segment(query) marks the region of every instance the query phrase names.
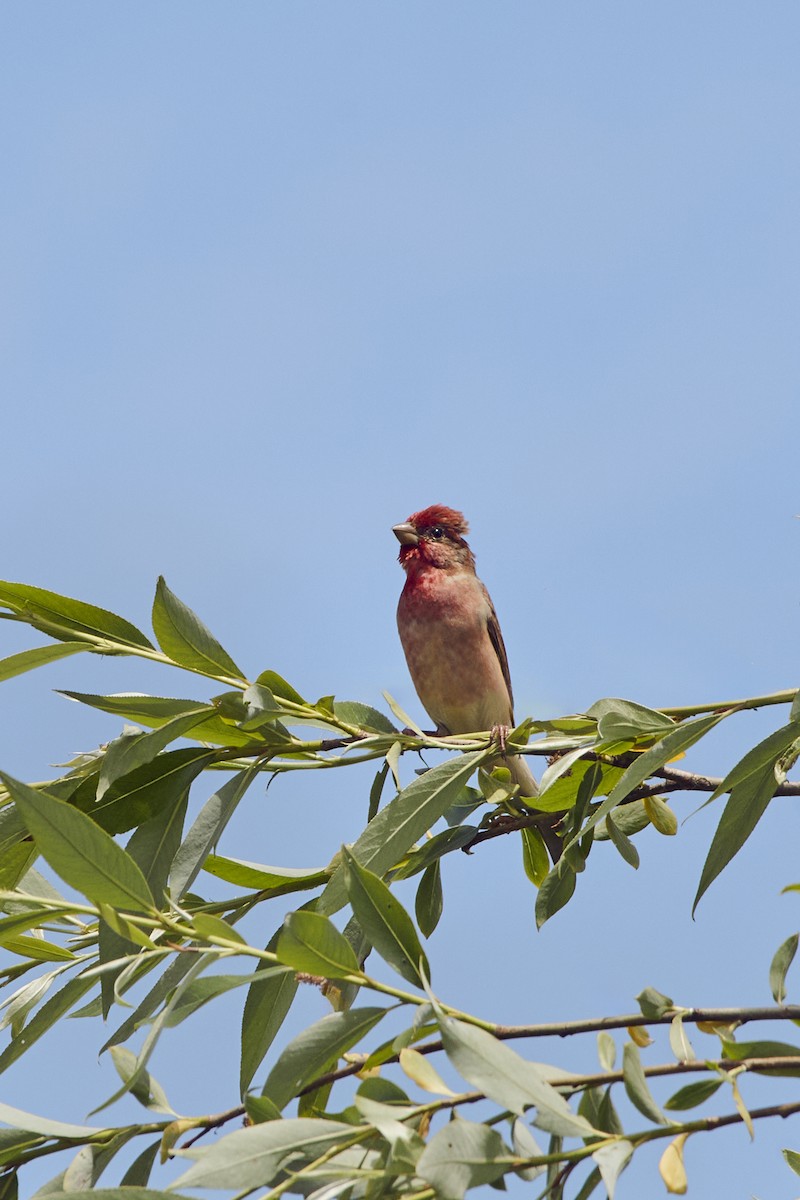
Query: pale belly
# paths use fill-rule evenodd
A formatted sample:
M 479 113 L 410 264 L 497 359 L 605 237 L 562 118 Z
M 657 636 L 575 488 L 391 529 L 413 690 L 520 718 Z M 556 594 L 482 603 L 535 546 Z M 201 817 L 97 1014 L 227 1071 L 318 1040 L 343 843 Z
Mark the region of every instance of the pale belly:
M 511 706 L 500 663 L 487 631 L 488 604 L 476 579 L 476 591 L 464 605 L 463 580 L 458 591 L 439 584 L 433 596 L 417 590 L 411 597 L 403 592 L 398 609 L 398 627 L 412 680 L 423 706 L 437 725 L 452 733 L 472 732 L 512 724 Z

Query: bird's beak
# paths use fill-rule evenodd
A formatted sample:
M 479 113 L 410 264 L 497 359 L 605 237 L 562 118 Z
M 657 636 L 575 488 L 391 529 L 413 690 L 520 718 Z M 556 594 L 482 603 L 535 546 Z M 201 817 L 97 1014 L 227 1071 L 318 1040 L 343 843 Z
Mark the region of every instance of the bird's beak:
M 403 545 L 417 545 L 419 541 L 419 537 L 415 529 L 411 524 L 404 523 L 393 526 L 393 531 L 399 542 Z

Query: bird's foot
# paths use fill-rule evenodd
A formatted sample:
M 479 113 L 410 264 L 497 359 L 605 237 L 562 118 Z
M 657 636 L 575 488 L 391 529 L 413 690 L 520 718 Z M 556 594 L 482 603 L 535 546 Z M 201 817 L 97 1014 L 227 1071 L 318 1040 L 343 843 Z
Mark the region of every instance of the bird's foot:
M 507 725 L 499 724 L 493 726 L 491 731 L 490 738 L 491 741 L 497 742 L 502 753 L 504 754 L 506 749 L 506 740 L 511 728 Z

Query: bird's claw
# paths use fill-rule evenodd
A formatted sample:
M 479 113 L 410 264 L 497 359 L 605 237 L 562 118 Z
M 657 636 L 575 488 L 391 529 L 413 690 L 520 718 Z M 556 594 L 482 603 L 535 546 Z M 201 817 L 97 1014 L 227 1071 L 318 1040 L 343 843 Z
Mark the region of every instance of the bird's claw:
M 506 750 L 506 739 L 510 730 L 508 725 L 499 724 L 492 727 L 490 736 L 490 740 L 497 742 L 502 753 L 504 754 Z

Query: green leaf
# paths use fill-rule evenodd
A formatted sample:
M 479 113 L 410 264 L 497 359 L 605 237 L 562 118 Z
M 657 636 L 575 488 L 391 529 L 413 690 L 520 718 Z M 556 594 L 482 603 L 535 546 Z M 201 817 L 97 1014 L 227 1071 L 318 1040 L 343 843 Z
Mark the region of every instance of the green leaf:
M 790 1149 L 783 1149 L 782 1154 L 785 1160 L 790 1167 L 796 1174 L 800 1175 L 800 1154 Z
M 669 1013 L 675 1006 L 673 1000 L 653 987 L 648 986 L 642 992 L 638 994 L 636 998 L 643 1016 L 649 1019 L 658 1019 Z
M 117 695 L 99 695 L 64 689 L 60 689 L 59 694 L 104 712 L 123 717 L 154 728 L 160 728 L 175 717 L 198 712 L 200 706 L 196 700 L 153 696 L 136 693 L 121 693 Z M 255 738 L 215 714 L 186 731 L 185 736 L 194 741 L 208 742 L 216 745 L 234 747 L 253 747 Z
M 196 912 L 192 918 L 192 925 L 200 940 L 205 940 L 213 943 L 220 940 L 231 942 L 240 945 L 247 945 L 246 940 L 227 922 L 222 918 L 213 914 L 202 912 Z
M 122 1081 L 130 1086 L 130 1093 L 142 1106 L 153 1112 L 177 1115 L 170 1105 L 161 1086 L 147 1070 L 138 1070 L 136 1055 L 125 1046 L 111 1047 L 110 1054 L 116 1070 Z
M 722 1086 L 723 1082 L 721 1078 L 701 1080 L 682 1087 L 665 1102 L 664 1108 L 671 1111 L 683 1111 L 698 1106 L 711 1097 Z
M 770 988 L 774 999 L 777 1004 L 783 1004 L 786 996 L 785 983 L 785 977 L 797 951 L 800 935 L 796 933 L 785 940 L 777 950 L 770 965 L 769 976 Z
M 276 698 L 301 706 L 306 706 L 306 702 L 300 694 L 278 674 L 271 670 L 266 670 L 257 676 L 256 683 L 268 688 Z
M 195 613 L 184 604 L 168 587 L 163 577 L 159 577 L 152 613 L 153 628 L 162 651 L 180 665 L 213 678 L 225 677 L 245 680 L 245 676 Z
M 395 734 L 399 731 L 384 714 L 372 707 L 356 701 L 340 701 L 336 700 L 333 707 L 335 716 L 344 723 L 372 732 L 378 732 L 390 734 Z
M 549 872 L 550 866 L 550 861 L 541 832 L 536 827 L 527 827 L 520 830 L 522 845 L 523 866 L 526 876 L 537 888 L 541 887 Z
M 416 1164 L 415 1173 L 434 1188 L 440 1200 L 461 1200 L 468 1188 L 492 1183 L 500 1178 L 511 1166 L 511 1157 L 497 1130 L 456 1117 L 431 1137 Z
M 523 1059 L 505 1043 L 484 1030 L 452 1018 L 440 1017 L 439 1022 L 445 1051 L 452 1064 L 466 1080 L 492 1100 L 520 1116 L 529 1106 L 536 1106 L 536 1118 L 534 1122 L 539 1128 L 558 1135 L 586 1137 L 596 1132 L 586 1120 L 572 1111 L 564 1098 L 542 1075 L 536 1065 Z
M 607 1031 L 600 1031 L 597 1035 L 597 1039 L 598 1057 L 601 1065 L 605 1070 L 610 1072 L 614 1070 L 616 1058 L 616 1046 L 613 1038 Z
M 63 801 L 57 800 L 4 774 L 0 774 L 44 858 L 63 880 L 93 901 L 100 901 L 137 912 L 152 911 L 155 906 L 152 894 L 140 869 L 114 841 L 88 817 Z
M 487 750 L 458 756 L 446 761 L 415 780 L 377 814 L 351 848 L 352 854 L 362 865 L 380 877 L 402 859 L 409 849 L 448 809 L 476 768 L 491 755 Z M 318 910 L 329 915 L 341 908 L 347 901 L 343 867 L 339 866 L 318 902 Z
M 586 715 L 598 721 L 598 736 L 605 741 L 627 741 L 646 736 L 662 736 L 675 728 L 675 723 L 671 718 L 658 711 L 627 700 L 611 698 L 598 701 L 592 705 Z
M 294 975 L 288 969 L 280 966 L 272 966 L 265 963 L 264 969 L 244 975 L 209 975 L 193 981 L 182 994 L 178 1003 L 171 1011 L 165 1022 L 165 1027 L 174 1027 L 181 1023 L 201 1007 L 229 991 L 246 985 L 264 987 L 280 979 Z
M 169 1192 L 136 1186 L 131 1187 L 127 1186 L 123 1189 L 114 1187 L 75 1191 L 41 1191 L 37 1194 L 44 1200 L 69 1200 L 193 1200 L 195 1199 L 176 1192 L 171 1188 Z M 160 1149 L 161 1142 L 156 1143 Z
M 610 840 L 626 863 L 637 869 L 640 863 L 638 851 L 626 834 L 618 828 L 611 812 L 606 815 L 605 821 L 606 827 Z
M 96 639 L 106 640 L 119 648 L 126 647 L 153 649 L 152 643 L 133 625 L 107 610 L 39 588 L 24 584 L 0 581 L 0 607 L 10 609 L 17 618 L 51 636 L 63 641 L 81 640 L 95 643 Z
M 69 1124 L 45 1118 L 13 1107 L 4 1103 L 0 1103 L 0 1121 L 12 1127 L 48 1137 L 78 1139 L 92 1138 L 103 1131 L 101 1127 L 97 1127 Z
M 331 873 L 328 868 L 290 868 L 266 866 L 232 858 L 221 857 L 213 854 L 207 857 L 203 865 L 204 871 L 231 884 L 279 895 L 310 889 L 327 882 Z
M 423 987 L 423 979 L 429 979 L 429 965 L 411 918 L 384 882 L 371 871 L 362 866 L 348 848 L 342 847 L 347 893 L 356 918 L 378 954 L 406 980 L 416 986 Z
M 669 1121 L 661 1111 L 652 1095 L 647 1084 L 638 1049 L 633 1042 L 627 1042 L 623 1049 L 623 1078 L 625 1090 L 632 1104 L 648 1119 L 662 1125 L 669 1125 Z
M 242 1018 L 241 1039 L 240 1092 L 244 1095 L 283 1022 L 290 1008 L 298 987 L 295 972 L 289 969 L 277 974 L 267 963 L 262 963 L 256 972 L 256 976 L 268 975 L 266 982 L 254 982 L 248 991 Z M 278 929 L 265 948 L 274 953 L 282 931 Z
M 759 779 L 765 770 L 775 765 L 784 753 L 800 735 L 800 720 L 793 719 L 786 725 L 773 732 L 745 754 L 741 760 L 731 769 L 705 803 L 709 802 L 754 778 Z
M 3 944 L 4 949 L 19 956 L 36 961 L 68 961 L 75 960 L 75 955 L 67 949 L 36 937 L 19 936 L 6 939 Z
M 477 827 L 461 825 L 442 830 L 430 838 L 425 838 L 420 845 L 409 851 L 404 862 L 390 872 L 392 880 L 400 880 L 409 878 L 426 869 L 446 855 L 460 849 L 472 841 L 477 831 Z
M 241 771 L 214 792 L 202 808 L 184 841 L 176 853 L 170 871 L 170 879 L 173 897 L 178 901 L 192 884 L 202 868 L 212 847 L 218 840 L 257 772 L 256 767 L 250 766 Z
M 793 722 L 769 737 L 746 756 L 730 774 L 735 780 L 707 855 L 692 908 L 693 913 L 703 894 L 745 843 L 768 806 L 783 778 L 778 776 L 778 766 L 781 756 L 797 737 L 800 730 L 800 723 Z
M 89 649 L 89 645 L 84 641 L 54 643 L 27 650 L 10 656 L 0 661 L 0 682 L 51 662 L 79 652 L 83 652 Z
M 629 1161 L 634 1151 L 634 1145 L 625 1138 L 600 1147 L 592 1154 L 592 1158 L 597 1164 L 608 1195 L 608 1200 L 614 1200 L 616 1185 L 619 1176 Z
M 332 1069 L 342 1055 L 359 1042 L 386 1014 L 387 1008 L 367 1007 L 329 1014 L 307 1028 L 286 1046 L 268 1076 L 262 1092 L 281 1110 L 317 1078 Z
M 166 752 L 117 779 L 106 789 L 102 797 L 86 810 L 96 824 L 110 834 L 121 833 L 149 821 L 176 798 L 185 796 L 192 782 L 217 756 L 217 751 L 195 747 L 188 747 Z
M 311 1161 L 340 1142 L 345 1143 L 352 1139 L 355 1129 L 353 1125 L 331 1120 L 300 1118 L 269 1121 L 230 1133 L 213 1144 L 176 1151 L 178 1155 L 197 1160 L 172 1186 L 189 1186 L 246 1192 L 270 1184 L 287 1164 L 296 1160 Z M 93 1192 L 86 1200 L 95 1200 Z
M 800 1057 L 800 1047 L 790 1044 L 773 1040 L 762 1040 L 746 1042 L 736 1042 L 726 1039 L 723 1044 L 723 1053 L 725 1058 L 737 1061 L 749 1058 L 760 1057 Z
M 161 1137 L 142 1151 L 126 1171 L 121 1180 L 120 1186 L 129 1188 L 138 1187 L 144 1189 L 148 1183 L 151 1171 L 159 1152 L 161 1145 Z
M 149 733 L 125 733 L 110 743 L 103 757 L 97 789 L 97 801 L 101 800 L 111 784 L 155 759 L 168 745 L 215 712 L 213 706 L 201 705 L 194 713 L 190 712 L 176 717 Z
M 328 918 L 317 913 L 300 910 L 287 915 L 277 946 L 277 955 L 282 962 L 298 971 L 334 979 L 340 979 L 353 974 L 360 975 L 360 967 L 351 945 Z
M 568 903 L 574 893 L 576 885 L 576 873 L 563 857 L 554 866 L 540 886 L 536 898 L 535 913 L 537 928 L 541 928 L 548 919 Z
M 418 886 L 415 899 L 415 914 L 420 930 L 426 938 L 431 936 L 441 917 L 443 910 L 443 894 L 441 882 L 441 863 L 437 860 L 428 867 L 423 873 Z

